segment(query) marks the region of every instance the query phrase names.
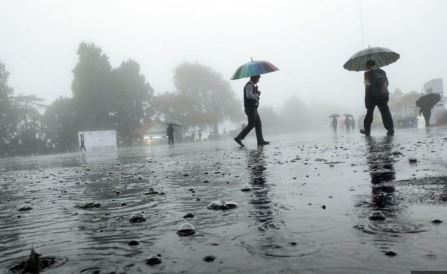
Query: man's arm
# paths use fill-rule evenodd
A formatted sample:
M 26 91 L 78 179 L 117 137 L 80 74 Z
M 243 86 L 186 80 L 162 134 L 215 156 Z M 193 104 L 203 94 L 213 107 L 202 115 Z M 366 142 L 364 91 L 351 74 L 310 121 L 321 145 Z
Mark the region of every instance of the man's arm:
M 247 86 L 246 84 L 245 90 L 245 94 L 248 99 L 254 100 L 258 100 L 258 94 L 255 94 L 255 90 L 253 85 L 249 84 Z

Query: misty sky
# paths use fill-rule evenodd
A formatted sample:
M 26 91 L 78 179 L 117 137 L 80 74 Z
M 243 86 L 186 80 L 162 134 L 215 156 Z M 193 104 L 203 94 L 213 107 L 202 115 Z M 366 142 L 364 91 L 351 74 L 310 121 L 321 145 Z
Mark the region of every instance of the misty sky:
M 321 102 L 346 106 L 350 109 L 362 109 L 364 92 L 362 73 L 344 71 L 342 65 L 352 54 L 369 45 L 387 47 L 401 54 L 401 60 L 385 68 L 389 78 L 391 91 L 398 87 L 405 91 L 415 90 L 420 91 L 424 82 L 433 78 L 441 77 L 447 80 L 447 39 L 445 32 L 447 25 L 447 0 L 308 0 L 275 1 L 227 0 L 223 1 L 205 0 L 139 0 L 114 1 L 108 0 L 2 0 L 0 7 L 0 59 L 11 73 L 10 83 L 17 93 L 34 94 L 52 100 L 60 96 L 71 96 L 72 70 L 77 61 L 76 49 L 81 41 L 93 42 L 109 56 L 112 66 L 117 67 L 123 60 L 134 59 L 139 63 L 146 78 L 157 93 L 173 90 L 173 69 L 182 62 L 198 62 L 212 67 L 228 79 L 239 65 L 252 59 L 269 60 L 281 70 L 261 77 L 262 104 L 278 107 L 290 96 L 296 95 L 306 102 Z M 232 88 L 241 99 L 244 80 L 232 81 Z

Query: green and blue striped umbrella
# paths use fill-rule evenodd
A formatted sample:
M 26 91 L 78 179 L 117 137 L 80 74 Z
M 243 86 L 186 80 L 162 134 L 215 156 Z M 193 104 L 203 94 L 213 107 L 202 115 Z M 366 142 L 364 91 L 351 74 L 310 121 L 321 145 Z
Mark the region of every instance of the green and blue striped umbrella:
M 242 79 L 240 78 L 245 78 L 262 74 L 273 72 L 278 70 L 278 68 L 274 66 L 274 65 L 267 61 L 251 61 L 239 67 L 236 71 L 231 78 L 231 80 Z

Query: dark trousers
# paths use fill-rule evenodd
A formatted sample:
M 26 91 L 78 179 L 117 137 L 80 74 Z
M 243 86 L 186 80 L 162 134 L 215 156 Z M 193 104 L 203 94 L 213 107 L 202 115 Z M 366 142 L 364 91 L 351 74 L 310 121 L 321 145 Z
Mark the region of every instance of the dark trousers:
M 174 145 L 174 136 L 172 135 L 173 136 L 169 135 L 168 138 L 168 144 L 170 145 Z
M 370 102 L 367 106 L 367 113 L 364 119 L 364 129 L 367 134 L 369 134 L 371 130 L 371 125 L 373 121 L 373 116 L 374 110 L 376 106 L 378 107 L 382 117 L 383 124 L 387 131 L 393 133 L 394 131 L 393 119 L 392 118 L 391 113 L 387 104 L 389 100 L 380 100 L 382 101 L 374 102 Z
M 424 115 L 425 122 L 425 126 L 426 128 L 430 127 L 430 120 L 431 114 L 431 110 L 425 110 L 423 111 L 422 112 L 423 117 Z
M 257 142 L 260 143 L 264 142 L 263 136 L 262 133 L 262 126 L 260 118 L 256 107 L 246 107 L 245 110 L 248 119 L 248 123 L 247 125 L 239 134 L 236 138 L 241 140 L 245 138 L 248 133 L 255 127 L 256 133 Z

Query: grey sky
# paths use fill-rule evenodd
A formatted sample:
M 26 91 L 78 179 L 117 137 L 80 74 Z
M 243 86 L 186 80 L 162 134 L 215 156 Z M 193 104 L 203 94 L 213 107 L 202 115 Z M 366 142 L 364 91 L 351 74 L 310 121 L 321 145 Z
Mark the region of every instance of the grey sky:
M 420 90 L 425 81 L 438 77 L 447 78 L 447 39 L 444 33 L 447 26 L 447 0 L 362 0 L 317 0 L 273 1 L 229 0 L 223 1 L 201 0 L 118 1 L 106 0 L 2 0 L 0 12 L 0 61 L 5 63 L 11 74 L 10 83 L 17 93 L 34 94 L 52 100 L 58 97 L 71 95 L 72 70 L 77 60 L 76 50 L 81 41 L 93 42 L 108 55 L 113 66 L 118 66 L 121 61 L 131 58 L 139 63 L 147 79 L 157 92 L 173 90 L 173 69 L 183 61 L 198 62 L 212 67 L 229 79 L 236 68 L 251 59 L 268 60 L 280 68 L 279 72 L 265 75 L 260 82 L 263 104 L 278 106 L 291 95 L 295 94 L 307 102 L 317 101 L 357 108 L 363 108 L 363 87 L 362 74 L 343 70 L 342 65 L 352 54 L 369 45 L 386 47 L 401 53 L 401 60 L 386 68 L 392 89 L 399 87 L 405 91 Z M 231 81 L 235 92 L 240 96 L 244 80 Z M 363 13 L 364 38 L 361 29 L 361 9 Z

